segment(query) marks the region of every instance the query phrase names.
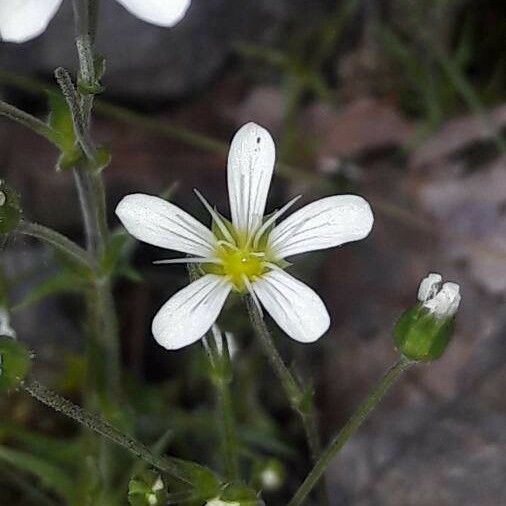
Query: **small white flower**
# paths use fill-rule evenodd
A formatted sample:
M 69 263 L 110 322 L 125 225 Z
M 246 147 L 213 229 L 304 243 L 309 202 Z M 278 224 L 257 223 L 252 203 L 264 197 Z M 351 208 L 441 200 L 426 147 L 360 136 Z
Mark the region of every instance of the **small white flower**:
M 0 39 L 11 42 L 24 42 L 36 37 L 45 31 L 49 23 L 56 13 L 63 0 L 0 0 Z M 190 5 L 191 0 L 116 0 L 134 15 L 147 22 L 160 26 L 169 27 L 174 25 L 182 19 Z
M 283 270 L 286 258 L 300 253 L 332 247 L 367 237 L 372 227 L 373 217 L 369 204 L 361 197 L 352 195 L 330 196 L 311 203 L 300 209 L 278 225 L 276 221 L 298 198 L 293 199 L 273 215 L 263 217 L 275 161 L 275 145 L 270 135 L 264 128 L 249 122 L 239 130 L 232 141 L 228 162 L 228 187 L 232 222 L 225 220 L 196 192 L 212 216 L 213 231 L 208 229 L 180 208 L 158 197 L 140 194 L 127 195 L 118 205 L 116 213 L 130 234 L 140 240 L 157 246 L 182 252 L 194 256 L 189 258 L 166 260 L 158 263 L 199 263 L 205 275 L 177 293 L 160 309 L 153 322 L 152 329 L 155 339 L 167 349 L 177 349 L 193 343 L 202 337 L 216 320 L 230 292 L 249 293 L 258 305 L 262 304 L 281 328 L 293 339 L 306 343 L 318 340 L 329 328 L 330 318 L 323 302 L 313 290 Z
M 458 284 L 451 282 L 447 282 L 442 285 L 442 276 L 435 273 L 431 273 L 425 278 L 421 282 L 418 293 L 418 299 L 426 309 L 439 318 L 451 318 L 456 314 L 461 300 L 460 292 L 460 288 Z

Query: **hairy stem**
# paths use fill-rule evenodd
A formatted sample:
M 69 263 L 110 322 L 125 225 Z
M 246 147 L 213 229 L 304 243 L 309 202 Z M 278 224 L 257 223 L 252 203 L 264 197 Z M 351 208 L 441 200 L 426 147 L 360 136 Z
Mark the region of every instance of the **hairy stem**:
M 82 99 L 76 89 L 69 73 L 66 69 L 60 67 L 55 70 L 55 76 L 70 110 L 72 118 L 75 134 L 82 149 L 88 159 L 92 161 L 96 158 L 96 150 L 91 140 L 89 132 L 89 121 L 88 117 L 91 111 L 86 110 L 86 118 L 82 105 Z
M 220 331 L 216 331 L 217 327 L 209 331 L 204 338 L 203 342 L 209 363 L 209 371 L 211 382 L 216 387 L 217 399 L 217 425 L 221 430 L 221 442 L 225 472 L 227 480 L 232 481 L 238 479 L 238 448 L 235 417 L 234 412 L 233 400 L 230 387 L 233 377 L 232 364 L 228 347 L 228 342 L 227 337 L 222 335 Z M 189 274 L 190 280 L 195 279 L 195 270 L 189 267 Z M 216 340 L 221 340 L 220 345 Z
M 404 372 L 407 370 L 415 363 L 402 356 L 388 371 L 370 393 L 366 399 L 358 408 L 338 434 L 335 437 L 324 451 L 311 471 L 288 504 L 288 506 L 301 506 L 311 491 L 323 476 L 331 461 L 347 442 L 355 433 L 371 412 L 379 403 L 388 391 Z
M 12 105 L 0 100 L 0 114 L 28 128 L 39 135 L 41 135 L 55 145 L 55 135 L 53 130 L 47 124 L 35 117 L 23 111 Z
M 307 398 L 307 394 L 301 387 L 296 379 L 287 367 L 273 342 L 271 335 L 260 312 L 251 297 L 247 296 L 246 300 L 247 308 L 251 323 L 261 343 L 265 353 L 281 383 L 289 400 L 291 407 L 301 418 L 312 458 L 316 461 L 320 454 L 320 438 L 317 425 L 317 419 L 316 414 L 312 400 Z M 323 483 L 321 494 L 321 502 L 326 503 L 325 485 Z
M 228 481 L 235 481 L 238 477 L 237 440 L 234 413 L 230 386 L 227 381 L 217 381 L 217 390 L 221 430 L 222 434 L 222 443 L 225 467 L 225 475 Z
M 58 232 L 42 225 L 22 220 L 17 227 L 17 232 L 26 235 L 34 237 L 48 244 L 80 264 L 91 269 L 93 266 L 92 260 L 87 252 L 74 242 Z
M 187 481 L 180 469 L 177 461 L 170 458 L 154 454 L 147 446 L 122 432 L 98 415 L 92 414 L 88 412 L 51 390 L 36 381 L 25 382 L 21 385 L 27 393 L 47 406 L 65 415 L 79 423 L 88 429 L 102 436 L 112 442 L 124 448 L 137 457 L 145 461 L 154 467 L 182 481 Z

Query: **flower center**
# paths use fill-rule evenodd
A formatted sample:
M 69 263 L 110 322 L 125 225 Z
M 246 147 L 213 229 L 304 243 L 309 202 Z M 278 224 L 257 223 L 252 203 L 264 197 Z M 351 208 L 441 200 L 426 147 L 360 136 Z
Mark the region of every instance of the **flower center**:
M 217 254 L 222 263 L 223 274 L 230 277 L 230 279 L 237 291 L 242 292 L 246 292 L 245 280 L 250 281 L 254 278 L 259 276 L 266 272 L 268 268 L 265 264 L 264 253 L 253 251 L 247 248 L 239 249 L 231 248 L 226 245 L 219 247 Z

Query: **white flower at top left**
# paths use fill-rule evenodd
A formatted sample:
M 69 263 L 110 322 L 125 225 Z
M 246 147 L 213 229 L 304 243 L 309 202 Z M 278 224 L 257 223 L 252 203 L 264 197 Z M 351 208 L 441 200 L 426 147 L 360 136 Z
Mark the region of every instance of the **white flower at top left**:
M 0 39 L 11 42 L 21 43 L 34 38 L 43 33 L 61 5 L 64 0 L 0 0 Z M 145 21 L 159 26 L 170 27 L 178 23 L 184 16 L 191 3 L 191 0 L 116 0 L 135 16 Z

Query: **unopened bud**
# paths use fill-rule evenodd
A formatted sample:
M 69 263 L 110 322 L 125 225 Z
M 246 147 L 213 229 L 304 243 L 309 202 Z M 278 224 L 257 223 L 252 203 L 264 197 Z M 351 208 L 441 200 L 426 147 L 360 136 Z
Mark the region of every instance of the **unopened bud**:
M 6 184 L 3 180 L 0 180 L 0 234 L 5 234 L 13 231 L 17 226 L 21 218 L 21 209 L 18 194 L 8 186 Z
M 394 338 L 396 346 L 405 357 L 417 361 L 428 361 L 437 359 L 443 354 L 453 334 L 455 316 L 461 300 L 459 284 L 449 282 L 442 284 L 442 277 L 438 274 L 431 273 L 421 282 L 418 292 L 418 303 L 403 313 L 396 325 L 394 331 Z

